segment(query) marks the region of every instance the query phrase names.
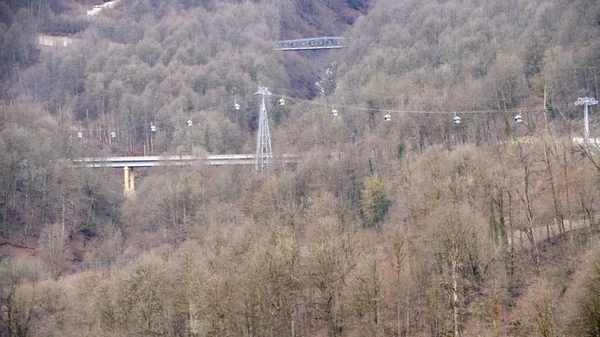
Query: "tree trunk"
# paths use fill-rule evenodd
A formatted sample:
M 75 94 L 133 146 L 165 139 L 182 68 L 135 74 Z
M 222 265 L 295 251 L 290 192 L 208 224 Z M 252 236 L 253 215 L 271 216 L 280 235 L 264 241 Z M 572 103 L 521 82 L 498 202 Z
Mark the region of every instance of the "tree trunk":
M 452 257 L 451 266 L 452 289 L 453 295 L 452 303 L 453 319 L 454 337 L 459 337 L 458 311 L 458 287 L 457 264 L 456 257 Z
M 514 236 L 512 224 L 512 211 L 511 213 L 512 205 L 512 194 L 510 193 L 508 194 L 509 202 L 509 212 L 508 231 L 510 234 L 509 260 L 508 272 L 509 274 L 509 282 L 508 286 L 509 292 L 511 296 L 511 301 L 512 301 L 514 282 Z
M 555 214 L 555 220 L 558 224 L 558 221 L 562 222 L 563 217 L 559 207 L 559 203 L 555 185 L 551 163 L 550 158 L 550 152 L 549 145 L 544 140 L 544 159 L 546 166 L 547 173 L 549 178 L 548 177 L 551 187 L 551 191 L 552 195 Z M 546 225 L 548 234 L 548 238 L 550 238 L 549 228 L 549 224 Z M 561 236 L 565 233 L 561 230 L 561 226 L 559 224 L 559 229 Z
M 571 231 L 572 229 L 572 218 L 570 201 L 569 190 L 568 170 L 567 167 L 568 167 L 567 162 L 567 150 L 563 143 L 563 169 L 565 177 L 565 193 L 567 208 L 567 214 L 569 222 L 570 228 Z M 562 223 L 563 229 L 563 231 L 565 231 L 564 226 L 564 222 Z
M 530 163 L 527 162 L 527 158 L 523 157 L 523 149 L 519 145 L 519 150 L 524 172 L 523 181 L 523 194 L 521 198 L 524 203 L 526 207 L 526 216 L 527 222 L 525 232 L 530 243 L 532 247 L 533 252 L 533 256 L 534 262 L 537 268 L 538 274 L 541 273 L 540 266 L 540 255 L 534 231 L 534 222 L 533 207 L 532 202 L 530 197 L 529 182 L 531 174 L 531 170 Z
M 291 323 L 290 321 L 291 327 L 291 337 L 296 337 L 295 326 L 295 308 L 292 308 L 291 317 Z
M 406 324 L 405 331 L 405 336 L 409 336 L 410 334 L 410 296 L 409 292 L 406 292 L 406 316 L 405 321 L 406 319 L 405 326 Z

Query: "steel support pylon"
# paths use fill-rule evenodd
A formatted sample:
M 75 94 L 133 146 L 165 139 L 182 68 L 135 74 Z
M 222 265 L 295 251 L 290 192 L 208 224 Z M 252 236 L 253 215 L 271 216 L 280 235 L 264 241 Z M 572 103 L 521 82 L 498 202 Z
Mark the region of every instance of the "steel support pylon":
M 584 139 L 587 141 L 589 137 L 589 125 L 588 112 L 588 108 L 590 105 L 594 105 L 598 104 L 598 100 L 593 99 L 595 98 L 583 97 L 579 97 L 578 100 L 573 104 L 578 105 L 584 105 Z
M 269 162 L 273 157 L 269 127 L 268 115 L 266 110 L 265 101 L 265 96 L 271 94 L 267 87 L 259 87 L 257 94 L 261 95 L 261 104 L 260 108 L 258 130 L 256 138 L 257 139 L 256 154 L 256 170 L 259 172 L 265 172 L 268 168 Z

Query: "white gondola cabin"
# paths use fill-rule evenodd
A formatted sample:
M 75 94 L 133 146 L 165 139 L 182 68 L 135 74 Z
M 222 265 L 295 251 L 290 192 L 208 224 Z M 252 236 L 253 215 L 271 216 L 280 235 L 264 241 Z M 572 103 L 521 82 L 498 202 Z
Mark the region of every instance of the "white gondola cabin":
M 111 138 L 116 138 L 117 137 L 116 132 L 112 131 L 114 132 L 111 132 Z
M 193 127 L 193 123 L 192 120 L 188 120 L 186 123 L 186 125 L 191 127 L 192 125 Z
M 338 116 L 338 112 L 332 105 L 331 115 L 334 117 Z
M 150 127 L 150 131 L 152 132 L 156 132 L 156 126 L 152 125 Z
M 384 121 L 391 121 L 391 115 L 387 114 L 384 116 Z
M 458 116 L 454 116 L 453 119 L 453 123 L 456 124 L 460 124 L 461 122 L 461 118 Z
M 285 100 L 283 95 L 280 100 L 279 98 L 278 104 L 281 106 L 284 106 L 285 104 Z
M 517 123 L 522 123 L 523 121 L 523 119 L 521 115 L 516 115 L 514 118 L 514 122 Z
M 81 132 L 78 132 L 77 134 L 78 138 L 80 138 L 81 139 L 83 135 Z

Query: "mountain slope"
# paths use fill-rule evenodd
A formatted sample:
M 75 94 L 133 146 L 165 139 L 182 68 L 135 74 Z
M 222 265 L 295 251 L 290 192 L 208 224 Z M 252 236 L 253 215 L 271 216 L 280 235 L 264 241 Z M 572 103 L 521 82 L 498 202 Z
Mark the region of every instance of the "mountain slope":
M 562 105 L 573 102 L 578 95 L 595 95 L 598 91 L 600 37 L 600 6 L 597 1 L 584 0 L 572 1 L 426 1 L 403 0 L 399 1 L 380 0 L 367 15 L 357 21 L 350 33 L 352 42 L 340 67 L 339 94 L 353 97 L 353 103 L 371 102 L 377 108 L 397 108 L 452 111 L 488 109 L 493 108 L 507 109 L 542 105 L 545 86 L 548 105 Z M 379 104 L 368 95 L 380 95 Z

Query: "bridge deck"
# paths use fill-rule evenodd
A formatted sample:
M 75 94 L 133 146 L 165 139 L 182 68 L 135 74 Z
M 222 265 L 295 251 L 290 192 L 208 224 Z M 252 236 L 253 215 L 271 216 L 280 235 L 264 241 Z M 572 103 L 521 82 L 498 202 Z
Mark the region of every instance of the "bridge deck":
M 254 154 L 232 154 L 228 155 L 212 155 L 204 157 L 186 156 L 141 156 L 90 158 L 74 159 L 74 167 L 88 167 L 97 168 L 102 167 L 119 168 L 128 167 L 132 168 L 137 167 L 149 167 L 173 165 L 177 166 L 184 165 L 192 165 L 196 163 L 212 165 L 254 165 L 256 161 Z M 298 156 L 290 154 L 284 154 L 281 158 L 285 164 L 298 162 Z
M 275 41 L 276 50 L 286 51 L 303 50 L 337 49 L 344 48 L 344 37 L 320 37 L 318 38 L 313 38 L 290 40 Z

